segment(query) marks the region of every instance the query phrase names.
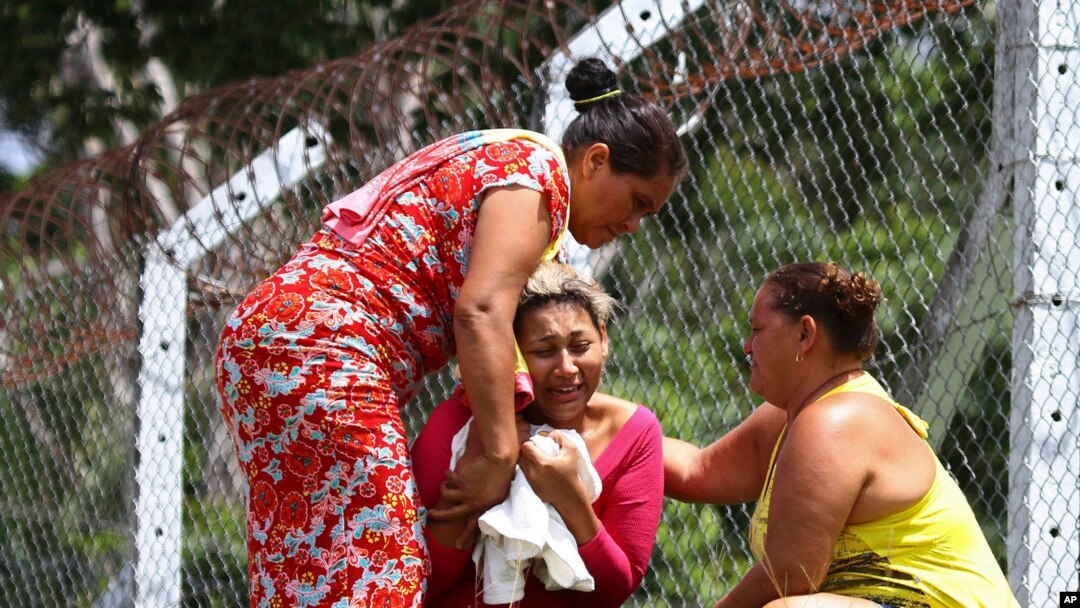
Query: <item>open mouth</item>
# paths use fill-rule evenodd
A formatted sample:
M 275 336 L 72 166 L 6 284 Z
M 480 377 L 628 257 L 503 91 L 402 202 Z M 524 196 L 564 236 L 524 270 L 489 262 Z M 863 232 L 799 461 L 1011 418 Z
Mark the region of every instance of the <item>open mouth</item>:
M 573 385 L 575 386 L 556 388 L 551 388 L 547 391 L 552 397 L 559 398 L 565 399 L 574 397 L 581 392 L 581 385 Z

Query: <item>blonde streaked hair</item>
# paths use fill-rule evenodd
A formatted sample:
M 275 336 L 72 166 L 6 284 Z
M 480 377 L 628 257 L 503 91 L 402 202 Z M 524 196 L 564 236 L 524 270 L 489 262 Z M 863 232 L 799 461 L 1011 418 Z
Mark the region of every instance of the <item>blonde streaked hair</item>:
M 543 261 L 537 267 L 528 280 L 521 294 L 514 322 L 514 330 L 517 331 L 520 320 L 526 312 L 551 304 L 561 304 L 576 305 L 588 313 L 597 330 L 604 329 L 615 311 L 619 308 L 619 303 L 594 280 L 583 275 L 571 266 L 555 261 Z

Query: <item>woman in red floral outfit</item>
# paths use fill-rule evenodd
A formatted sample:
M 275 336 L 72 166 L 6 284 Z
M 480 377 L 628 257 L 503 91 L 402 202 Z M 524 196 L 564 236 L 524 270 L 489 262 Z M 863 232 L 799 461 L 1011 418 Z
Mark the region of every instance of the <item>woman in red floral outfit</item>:
M 246 477 L 250 606 L 420 607 L 429 566 L 421 532 L 425 518 L 411 474 L 409 452 L 400 413 L 426 373 L 440 369 L 455 355 L 481 447 L 480 456 L 459 465 L 457 473 L 468 500 L 442 515 L 478 514 L 505 497 L 517 456 L 513 395 L 515 350 L 512 323 L 520 290 L 540 259 L 557 253 L 565 229 L 591 249 L 637 229 L 642 218 L 663 206 L 687 166 L 685 154 L 668 116 L 641 96 L 617 91 L 615 75 L 600 60 L 586 59 L 574 67 L 566 84 L 580 114 L 566 131 L 561 147 L 538 133 L 513 130 L 476 131 L 454 136 L 417 152 L 324 210 L 324 227 L 277 272 L 253 290 L 227 320 L 219 345 L 217 382 L 224 414 Z

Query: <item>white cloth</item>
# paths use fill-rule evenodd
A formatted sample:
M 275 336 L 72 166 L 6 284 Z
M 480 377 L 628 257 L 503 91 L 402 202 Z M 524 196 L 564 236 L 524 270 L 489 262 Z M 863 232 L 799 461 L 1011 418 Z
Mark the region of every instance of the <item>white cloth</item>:
M 530 567 L 548 590 L 563 589 L 592 592 L 596 583 L 585 566 L 577 549 L 577 543 L 555 508 L 541 500 L 533 490 L 519 466 L 515 472 L 507 499 L 485 512 L 479 519 L 480 537 L 471 556 L 483 576 L 484 603 L 505 604 L 520 601 L 524 594 L 525 572 Z M 591 461 L 585 442 L 575 430 L 559 429 L 561 433 L 578 452 L 578 473 L 591 503 L 598 498 L 602 488 L 600 478 Z M 559 452 L 559 445 L 545 434 L 556 429 L 546 425 L 533 425 L 530 439 L 545 455 L 554 456 Z M 455 467 L 460 456 L 464 451 L 472 419 L 452 439 L 451 468 Z

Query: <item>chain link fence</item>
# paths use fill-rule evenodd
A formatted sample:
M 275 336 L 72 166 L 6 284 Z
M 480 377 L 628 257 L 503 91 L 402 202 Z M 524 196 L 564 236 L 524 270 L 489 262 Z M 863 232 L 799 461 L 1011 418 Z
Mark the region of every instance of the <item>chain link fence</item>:
M 457 130 L 520 125 L 556 134 L 567 119 L 560 78 L 575 57 L 599 53 L 619 67 L 626 86 L 654 95 L 681 125 L 693 170 L 662 213 L 633 238 L 578 257 L 628 309 L 613 322 L 604 390 L 651 407 L 668 433 L 704 445 L 731 428 L 754 408 L 741 347 L 752 292 L 768 271 L 793 260 L 828 259 L 874 276 L 889 299 L 878 317 L 885 337 L 869 369 L 930 424 L 932 444 L 961 485 L 1023 605 L 1048 606 L 1078 585 L 1078 448 L 1080 260 L 1079 150 L 1078 8 L 980 2 L 624 2 L 615 6 L 523 0 L 497 3 L 468 1 L 360 54 L 273 78 L 238 83 L 193 97 L 133 145 L 45 174 L 0 199 L 0 304 L 0 489 L 0 606 L 246 606 L 244 511 L 235 459 L 213 390 L 213 353 L 223 320 L 251 286 L 277 268 L 318 226 L 320 209 L 415 148 Z M 630 606 L 699 606 L 717 600 L 750 565 L 745 533 L 751 506 L 717 507 L 667 502 L 650 571 Z M 403 412 L 412 434 L 448 392 L 449 378 L 442 373 Z

